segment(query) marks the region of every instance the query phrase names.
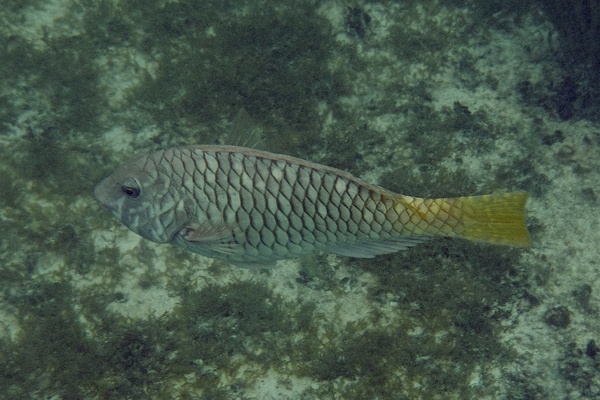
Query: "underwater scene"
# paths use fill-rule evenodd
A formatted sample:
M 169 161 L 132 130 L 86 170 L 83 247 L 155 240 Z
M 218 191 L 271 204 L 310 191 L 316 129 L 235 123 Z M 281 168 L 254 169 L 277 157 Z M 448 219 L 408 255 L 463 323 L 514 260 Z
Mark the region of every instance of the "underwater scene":
M 129 1 L 3 0 L 0 14 L 0 399 L 292 399 L 596 399 L 600 396 L 600 3 L 590 0 L 483 1 L 473 0 L 229 0 Z M 440 202 L 423 209 L 405 199 L 438 199 L 515 193 L 519 200 L 520 233 L 493 240 L 463 232 L 352 245 L 287 246 L 291 253 L 272 258 L 233 257 L 241 217 L 214 213 L 229 223 L 185 226 L 163 240 L 160 233 L 142 231 L 140 216 L 126 217 L 125 199 L 107 197 L 99 184 L 131 158 L 166 149 L 200 145 L 231 146 L 255 147 L 232 154 L 231 161 L 272 154 L 268 174 L 289 176 L 283 164 L 320 172 L 324 188 L 330 173 L 336 175 L 325 200 L 308 189 L 298 215 L 310 214 L 306 201 L 317 195 L 333 221 L 326 229 L 352 229 L 335 190 L 363 180 L 370 190 L 395 199 L 392 208 L 410 210 L 415 227 L 449 209 Z M 295 222 L 254 210 L 247 217 L 286 234 Z M 188 212 L 190 206 L 154 197 L 151 210 Z M 140 197 L 139 181 L 129 177 L 117 186 L 118 196 Z M 163 191 L 174 198 L 196 189 L 182 185 Z M 232 164 L 242 182 L 250 163 Z M 370 196 L 355 212 L 379 207 Z M 373 210 L 370 228 L 360 230 L 372 239 L 377 213 Z M 271 204 L 282 211 L 281 190 Z M 272 190 L 254 180 L 250 190 Z M 501 226 L 508 218 L 492 213 Z

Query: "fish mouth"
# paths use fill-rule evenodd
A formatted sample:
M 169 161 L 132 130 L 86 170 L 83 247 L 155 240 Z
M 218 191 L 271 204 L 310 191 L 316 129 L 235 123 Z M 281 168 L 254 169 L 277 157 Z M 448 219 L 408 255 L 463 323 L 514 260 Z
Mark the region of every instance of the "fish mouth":
M 109 191 L 105 189 L 109 186 L 107 180 L 108 178 L 103 180 L 96 185 L 94 189 L 94 196 L 103 208 L 113 213 L 117 210 L 114 206 L 115 205 L 111 205 L 110 196 L 108 195 Z
M 114 214 L 115 213 L 115 209 L 104 203 L 100 202 L 100 204 L 101 208 L 105 210 Z

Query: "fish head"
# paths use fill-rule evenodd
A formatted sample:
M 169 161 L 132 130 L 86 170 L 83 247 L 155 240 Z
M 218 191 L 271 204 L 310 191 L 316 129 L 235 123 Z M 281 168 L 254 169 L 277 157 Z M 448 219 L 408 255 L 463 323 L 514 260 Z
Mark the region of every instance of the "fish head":
M 154 155 L 146 155 L 137 157 L 121 165 L 115 172 L 98 183 L 95 188 L 94 195 L 104 208 L 108 210 L 132 231 L 149 240 L 159 243 L 170 243 L 181 230 L 187 218 L 187 212 L 184 203 L 177 199 L 176 191 L 170 190 L 170 181 L 161 170 L 160 166 L 156 161 Z

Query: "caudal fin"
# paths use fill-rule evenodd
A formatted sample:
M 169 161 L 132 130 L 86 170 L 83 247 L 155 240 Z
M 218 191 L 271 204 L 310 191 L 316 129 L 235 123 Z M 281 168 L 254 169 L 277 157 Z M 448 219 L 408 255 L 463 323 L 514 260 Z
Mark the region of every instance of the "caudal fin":
M 463 214 L 461 219 L 464 229 L 460 234 L 461 237 L 471 240 L 522 247 L 528 247 L 532 244 L 525 223 L 524 209 L 528 193 L 518 192 L 499 195 L 490 195 L 463 197 L 457 199 L 462 203 Z

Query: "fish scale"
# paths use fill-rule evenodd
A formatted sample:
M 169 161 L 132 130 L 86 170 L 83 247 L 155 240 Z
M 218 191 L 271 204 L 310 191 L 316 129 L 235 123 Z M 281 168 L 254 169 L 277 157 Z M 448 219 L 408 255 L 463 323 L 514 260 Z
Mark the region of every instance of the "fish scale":
M 133 231 L 150 240 L 160 243 L 170 243 L 191 251 L 241 266 L 254 267 L 266 265 L 281 259 L 293 258 L 321 250 L 354 257 L 371 257 L 401 250 L 425 240 L 434 235 L 455 236 L 495 243 L 528 246 L 529 240 L 524 223 L 523 209 L 527 195 L 523 193 L 436 199 L 425 199 L 397 194 L 372 185 L 343 171 L 288 156 L 233 146 L 198 146 L 167 149 L 132 159 L 96 186 L 95 193 L 98 200 Z

